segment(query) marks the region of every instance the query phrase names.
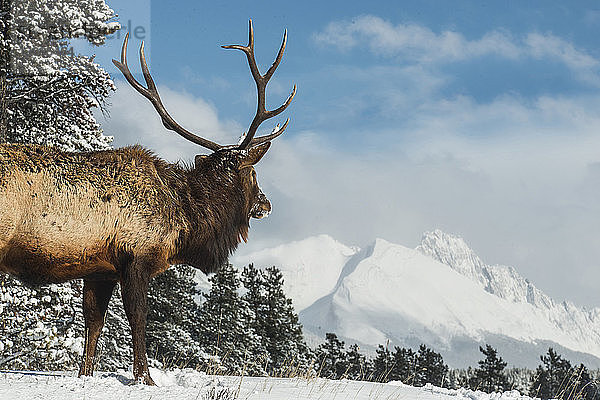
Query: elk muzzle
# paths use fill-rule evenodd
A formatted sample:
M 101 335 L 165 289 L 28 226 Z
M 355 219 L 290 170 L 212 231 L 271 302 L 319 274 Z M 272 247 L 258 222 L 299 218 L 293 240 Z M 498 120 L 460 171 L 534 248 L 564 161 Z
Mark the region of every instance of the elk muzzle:
M 259 192 L 257 196 L 256 200 L 249 214 L 251 218 L 260 219 L 266 217 L 270 214 L 271 210 L 271 203 L 263 193 Z

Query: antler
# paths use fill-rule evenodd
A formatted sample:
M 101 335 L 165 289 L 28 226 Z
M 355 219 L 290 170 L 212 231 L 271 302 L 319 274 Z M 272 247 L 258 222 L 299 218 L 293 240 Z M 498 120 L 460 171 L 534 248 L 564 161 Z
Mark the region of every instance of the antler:
M 267 119 L 277 116 L 287 108 L 296 94 L 296 84 L 286 102 L 275 110 L 266 111 L 266 87 L 269 80 L 272 77 L 282 58 L 285 50 L 287 38 L 287 30 L 285 31 L 283 41 L 276 59 L 265 75 L 261 75 L 256 62 L 254 54 L 254 40 L 252 20 L 249 20 L 249 42 L 247 46 L 237 45 L 227 45 L 222 47 L 226 49 L 237 49 L 242 51 L 246 54 L 251 72 L 256 84 L 258 92 L 258 105 L 256 114 L 247 133 L 238 148 L 245 149 L 270 141 L 283 133 L 288 126 L 289 118 L 282 127 L 277 126 L 271 134 L 254 138 L 259 125 Z
M 179 125 L 169 114 L 162 103 L 155 84 L 150 74 L 146 61 L 144 51 L 144 42 L 142 42 L 140 49 L 140 62 L 145 80 L 147 84 L 147 88 L 138 82 L 133 76 L 128 67 L 127 60 L 127 49 L 129 33 L 127 33 L 122 47 L 121 56 L 121 61 L 112 60 L 114 64 L 123 74 L 131 86 L 150 101 L 160 116 L 163 124 L 168 129 L 174 131 L 188 140 L 199 145 L 214 151 L 217 151 L 225 147 L 211 141 L 195 135 Z

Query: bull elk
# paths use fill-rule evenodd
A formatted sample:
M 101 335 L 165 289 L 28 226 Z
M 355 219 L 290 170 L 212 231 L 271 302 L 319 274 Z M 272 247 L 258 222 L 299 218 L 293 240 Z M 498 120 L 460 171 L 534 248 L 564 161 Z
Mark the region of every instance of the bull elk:
M 139 145 L 114 150 L 80 153 L 63 152 L 48 146 L 0 144 L 0 272 L 8 273 L 28 284 L 59 283 L 83 278 L 83 310 L 85 321 L 85 349 L 79 375 L 92 375 L 96 347 L 113 290 L 117 283 L 121 284 L 123 303 L 131 329 L 134 357 L 133 372 L 136 380 L 152 385 L 147 363 L 145 341 L 148 284 L 151 279 L 175 264 L 189 264 L 206 273 L 213 272 L 224 263 L 242 240 L 247 241 L 250 218 L 263 218 L 271 212 L 271 204 L 258 186 L 254 166 L 265 154 L 273 140 L 285 131 L 290 119 L 266 136 L 254 137 L 261 123 L 283 112 L 290 104 L 296 92 L 296 85 L 283 105 L 273 110 L 266 110 L 265 87 L 281 61 L 286 45 L 287 31 L 274 63 L 262 76 L 255 61 L 253 27 L 249 21 L 249 45 L 229 45 L 222 48 L 242 50 L 245 54 L 258 91 L 258 107 L 248 131 L 238 145 L 223 146 L 194 134 L 180 126 L 168 113 L 162 102 L 146 62 L 143 41 L 140 48 L 140 61 L 146 87 L 133 77 L 127 64 L 128 35 L 124 40 L 120 61 L 112 60 L 132 87 L 151 102 L 167 129 L 174 131 L 190 141 L 211 150 L 212 154 L 196 156 L 194 165 L 189 167 L 167 163 Z

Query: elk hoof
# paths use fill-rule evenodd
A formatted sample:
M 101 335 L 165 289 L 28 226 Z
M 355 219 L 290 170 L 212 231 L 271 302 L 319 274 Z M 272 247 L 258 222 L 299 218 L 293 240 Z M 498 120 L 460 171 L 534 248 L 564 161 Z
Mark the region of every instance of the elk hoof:
M 135 378 L 131 383 L 133 385 L 138 384 L 142 384 L 150 386 L 156 386 L 155 382 L 154 382 L 149 373 L 150 372 L 146 372 L 141 375 L 136 377 Z
M 86 368 L 85 364 L 83 364 L 80 368 L 78 375 L 79 378 L 83 376 L 93 376 L 93 370 L 89 369 L 91 368 Z
M 143 382 L 145 385 L 152 386 L 156 386 L 156 385 L 152 378 L 148 375 L 146 375 L 143 380 Z

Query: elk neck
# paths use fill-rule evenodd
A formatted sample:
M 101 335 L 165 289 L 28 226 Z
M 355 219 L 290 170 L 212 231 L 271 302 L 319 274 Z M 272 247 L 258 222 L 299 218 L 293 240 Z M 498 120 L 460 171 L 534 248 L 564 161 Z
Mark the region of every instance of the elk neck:
M 243 189 L 237 170 L 237 160 L 234 155 L 223 152 L 217 152 L 206 158 L 201 164 L 189 169 L 187 173 L 186 193 L 182 193 L 181 200 L 184 213 L 189 226 L 180 238 L 179 258 L 185 263 L 192 265 L 206 273 L 213 272 L 227 262 L 228 258 L 234 251 L 242 239 L 246 241 L 249 227 L 248 214 L 245 205 Z

